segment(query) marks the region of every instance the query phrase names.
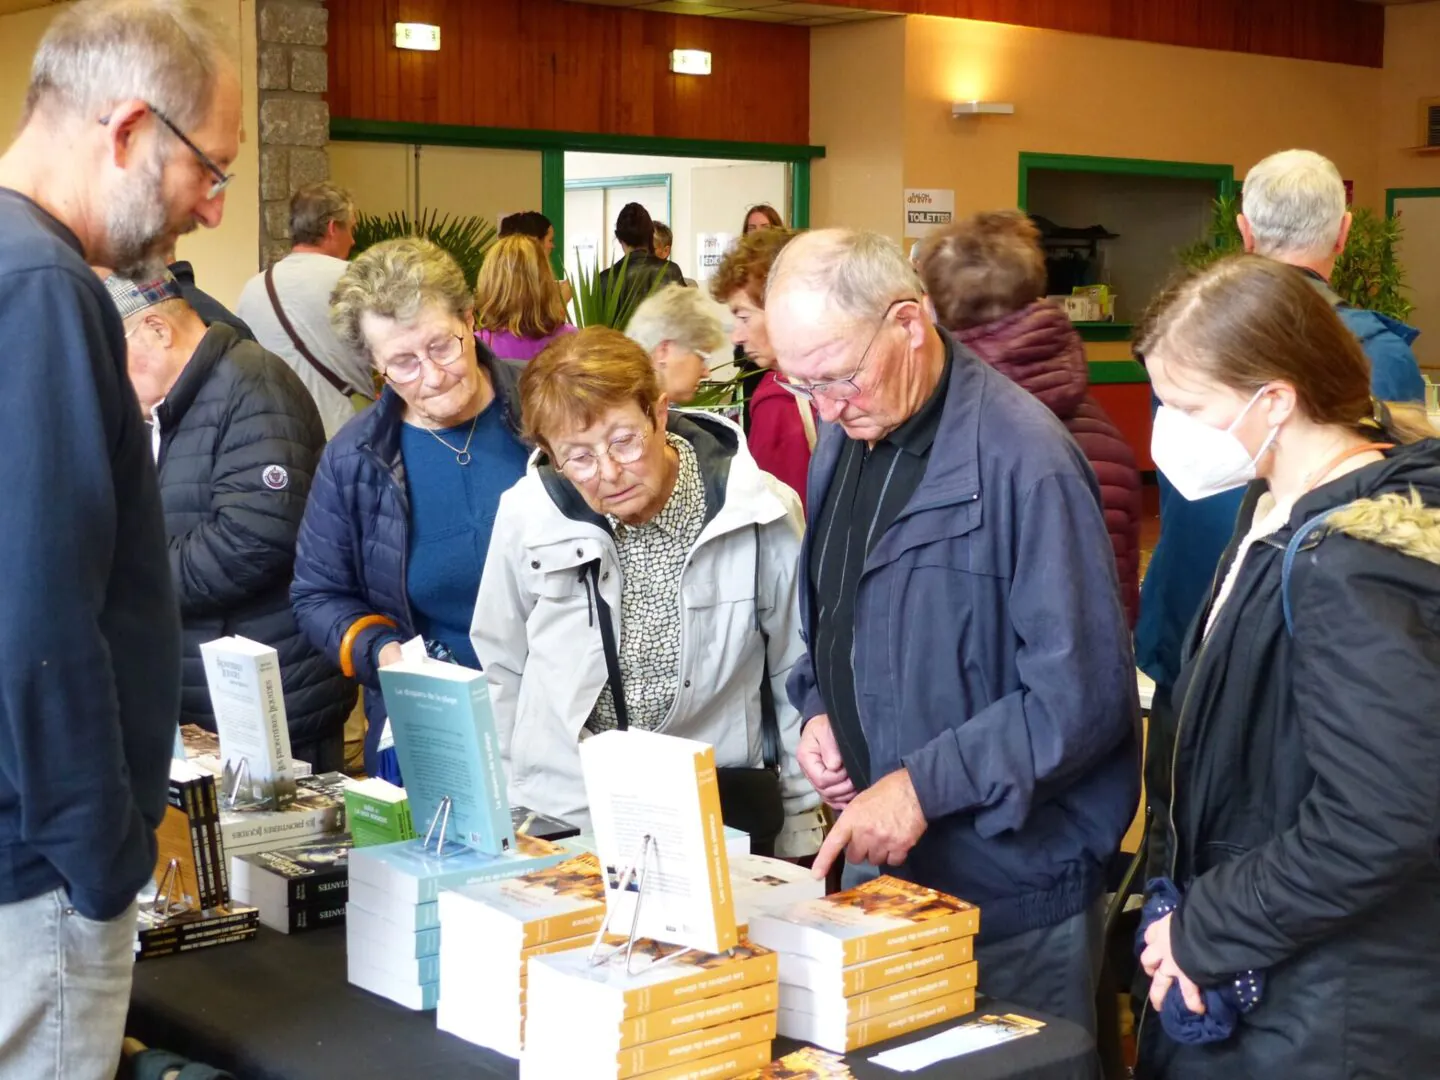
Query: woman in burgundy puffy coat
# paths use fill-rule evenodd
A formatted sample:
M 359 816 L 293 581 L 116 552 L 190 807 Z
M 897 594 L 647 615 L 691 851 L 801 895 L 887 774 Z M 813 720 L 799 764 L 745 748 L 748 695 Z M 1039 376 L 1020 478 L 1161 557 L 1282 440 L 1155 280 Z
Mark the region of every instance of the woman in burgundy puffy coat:
M 1138 615 L 1140 550 L 1141 486 L 1134 453 L 1110 417 L 1088 392 L 1088 367 L 1080 338 L 1062 309 L 1043 298 L 1046 276 L 1039 234 L 1027 216 L 1017 210 L 981 213 L 932 235 L 921 246 L 917 264 L 940 325 L 991 365 L 1050 408 L 1074 437 L 1095 472 L 1100 488 L 1104 515 L 1115 552 L 1121 594 L 1132 628 Z

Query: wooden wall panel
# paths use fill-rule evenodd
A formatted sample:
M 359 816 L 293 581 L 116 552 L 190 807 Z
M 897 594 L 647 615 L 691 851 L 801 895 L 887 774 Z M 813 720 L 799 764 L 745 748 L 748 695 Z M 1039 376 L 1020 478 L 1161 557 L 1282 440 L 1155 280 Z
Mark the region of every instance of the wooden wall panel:
M 1357 0 L 825 0 L 829 3 L 867 10 L 965 18 L 1168 44 L 1379 67 L 1383 65 L 1385 13 L 1382 6 Z
M 809 142 L 809 32 L 806 28 L 643 12 L 550 0 L 345 0 L 330 4 L 330 111 L 339 118 L 798 144 Z M 441 26 L 440 53 L 405 52 L 392 45 L 395 22 L 424 22 Z M 712 52 L 714 72 L 709 77 L 677 76 L 667 71 L 670 50 L 695 47 Z

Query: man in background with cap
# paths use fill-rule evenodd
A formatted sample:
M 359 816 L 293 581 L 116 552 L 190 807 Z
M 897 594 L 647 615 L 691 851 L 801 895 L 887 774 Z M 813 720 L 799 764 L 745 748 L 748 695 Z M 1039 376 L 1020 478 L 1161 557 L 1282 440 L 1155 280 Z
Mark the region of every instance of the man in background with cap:
M 178 281 L 168 272 L 146 283 L 111 275 L 105 286 L 125 322 L 128 374 L 150 428 L 152 451 L 158 466 L 172 577 L 179 600 L 184 633 L 181 720 L 214 730 L 215 723 L 199 646 L 229 634 L 243 636 L 278 650 L 293 755 L 322 772 L 343 768 L 343 724 L 355 701 L 356 689 L 298 632 L 289 600 L 296 539 L 312 477 L 326 440 L 316 405 L 296 374 L 280 359 L 220 322 L 209 326 L 184 298 Z

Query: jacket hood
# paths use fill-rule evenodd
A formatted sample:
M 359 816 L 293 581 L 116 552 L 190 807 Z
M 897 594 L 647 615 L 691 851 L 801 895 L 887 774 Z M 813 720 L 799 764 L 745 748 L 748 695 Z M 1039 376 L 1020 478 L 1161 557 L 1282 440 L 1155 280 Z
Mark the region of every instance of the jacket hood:
M 1420 331 L 1406 323 L 1383 313 L 1360 309 L 1351 309 L 1351 314 L 1346 323 L 1363 343 L 1385 333 L 1393 334 L 1407 346 L 1411 345 L 1419 335 Z
M 1328 511 L 1324 531 L 1376 543 L 1415 558 L 1440 565 L 1440 439 L 1429 439 L 1387 452 L 1386 460 L 1351 473 L 1298 501 L 1289 524 L 1295 529 L 1311 518 Z
M 667 430 L 687 440 L 695 452 L 706 494 L 706 529 L 721 516 L 735 519 L 735 524 L 764 523 L 784 515 L 787 510 L 751 456 L 738 426 L 722 417 L 700 411 L 672 409 L 668 413 Z M 548 497 L 565 520 L 596 527 L 608 535 L 612 533 L 607 519 L 590 508 L 574 485 L 558 471 L 543 450 L 535 450 L 528 471 L 539 478 Z
M 1070 320 L 1056 304 L 1042 299 L 1001 319 L 957 333 L 956 339 L 969 347 L 989 364 L 1042 402 L 1062 420 L 1070 418 L 1084 401 L 1088 388 L 1088 368 L 1081 339 Z

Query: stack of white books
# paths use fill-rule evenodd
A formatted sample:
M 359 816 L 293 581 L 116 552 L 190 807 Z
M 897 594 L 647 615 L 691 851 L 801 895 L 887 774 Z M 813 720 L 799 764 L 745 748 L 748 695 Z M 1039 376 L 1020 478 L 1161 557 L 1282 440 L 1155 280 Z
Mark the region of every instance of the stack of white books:
M 526 994 L 525 964 L 530 956 L 582 948 L 595 938 L 605 918 L 604 885 L 596 855 L 587 853 L 517 878 L 442 890 L 438 901 L 442 938 L 440 1003 L 437 1014 L 438 1029 L 517 1059 L 522 1047 Z
M 563 845 L 530 837 L 517 837 L 514 847 L 500 855 L 485 855 L 449 841 L 442 856 L 426 850 L 420 839 L 356 849 L 351 852 L 349 901 L 346 910 L 348 978 L 353 984 L 415 1010 L 435 1009 L 440 997 L 440 927 L 438 896 L 442 889 L 510 878 L 555 865 L 571 854 Z
M 439 898 L 441 978 L 437 1022 L 438 1029 L 517 1059 L 523 1047 L 527 984 L 525 965 L 530 957 L 588 947 L 599 932 L 605 917 L 605 888 L 597 856 L 587 853 L 542 870 L 512 879 L 441 891 Z M 823 895 L 824 886 L 808 870 L 780 860 L 744 854 L 730 857 L 731 883 L 739 925 L 757 914 Z M 628 929 L 614 924 L 611 931 Z
M 973 1011 L 977 973 L 972 944 L 979 927 L 979 909 L 972 904 L 896 878 L 883 876 L 853 889 L 751 918 L 749 940 L 779 953 L 780 986 L 779 1034 L 843 1053 L 964 1016 Z
M 772 952 L 744 942 L 718 955 L 642 940 L 636 943 L 629 975 L 624 945 L 614 946 L 605 963 L 593 964 L 589 948 L 536 956 L 528 961 L 526 1040 L 520 1059 L 520 1080 L 675 1080 L 681 1076 L 719 1080 L 742 1076 L 768 1063 L 775 1034 L 778 993 L 776 958 Z

